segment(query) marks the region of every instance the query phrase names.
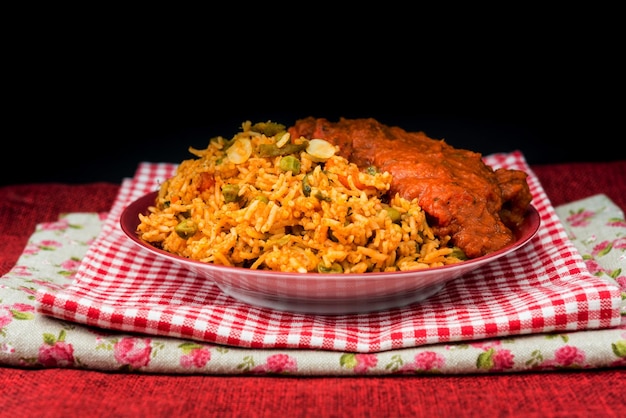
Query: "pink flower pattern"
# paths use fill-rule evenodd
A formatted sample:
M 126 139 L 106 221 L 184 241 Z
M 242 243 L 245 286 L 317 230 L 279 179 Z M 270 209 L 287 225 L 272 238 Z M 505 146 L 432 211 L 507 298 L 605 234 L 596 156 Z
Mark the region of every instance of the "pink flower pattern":
M 589 219 L 593 217 L 595 214 L 594 212 L 586 210 L 580 210 L 577 212 L 573 213 L 565 220 L 573 226 L 585 226 L 589 224 Z
M 11 305 L 11 309 L 18 312 L 23 313 L 31 312 L 31 313 L 35 312 L 35 307 L 32 305 L 27 304 L 23 303 L 15 303 Z
M 183 368 L 187 369 L 194 368 L 204 368 L 211 358 L 211 353 L 208 348 L 199 346 L 193 348 L 186 354 L 181 355 L 180 360 L 180 364 Z
M 52 250 L 57 249 L 63 246 L 64 245 L 60 242 L 55 240 L 42 240 L 38 245 L 40 249 Z
M 623 227 L 621 228 L 626 228 L 626 221 L 624 220 L 613 220 L 609 222 L 608 221 L 607 226 L 617 228 Z
M 610 251 L 611 247 L 611 242 L 606 240 L 601 242 L 594 246 L 591 254 L 595 257 L 596 256 L 605 252 Z
M 39 280 L 32 280 L 33 284 L 38 286 L 39 287 L 44 287 L 51 290 L 59 290 L 63 289 L 64 286 L 61 285 L 57 283 L 47 281 Z
M 554 358 L 543 361 L 537 368 L 544 370 L 568 368 L 578 369 L 579 368 L 586 368 L 588 367 L 585 362 L 586 358 L 585 352 L 579 348 L 570 345 L 566 345 L 559 348 L 554 351 Z
M 378 359 L 374 354 L 364 353 L 344 353 L 340 358 L 340 365 L 346 368 L 351 369 L 357 374 L 364 374 L 377 365 Z
M 81 264 L 80 260 L 72 259 L 70 259 L 63 262 L 62 262 L 60 266 L 64 269 L 70 271 L 76 271 L 80 265 Z
M 398 370 L 399 373 L 406 374 L 424 372 L 433 372 L 440 371 L 445 365 L 445 357 L 433 351 L 424 351 L 415 355 L 413 361 L 405 364 Z
M 23 252 L 24 255 L 33 255 L 37 254 L 40 250 L 39 246 L 35 245 L 36 244 L 28 243 Z
M 354 372 L 358 374 L 364 374 L 369 370 L 377 365 L 378 358 L 373 354 L 368 354 L 360 353 L 355 355 L 356 364 L 354 368 Z
M 418 369 L 428 371 L 428 370 L 439 369 L 443 367 L 445 363 L 445 359 L 440 355 L 431 351 L 428 351 L 417 354 L 414 359 L 416 365 Z
M 626 249 L 626 237 L 621 237 L 614 240 L 613 241 L 612 247 L 615 249 L 619 249 L 621 250 Z
M 260 365 L 255 367 L 251 369 L 251 372 L 256 373 L 281 374 L 286 374 L 298 371 L 297 370 L 297 364 L 296 360 L 292 357 L 286 354 L 275 354 L 268 357 L 265 364 Z
M 18 302 L 11 305 L 0 305 L 0 335 L 3 328 L 7 327 L 15 319 L 26 320 L 34 318 L 34 314 L 35 310 L 34 306 L 27 304 Z
M 508 369 L 512 369 L 514 365 L 514 356 L 510 350 L 496 350 L 493 356 L 494 366 L 492 370 L 497 371 L 503 371 Z
M 39 349 L 38 359 L 38 363 L 46 367 L 70 367 L 74 366 L 74 361 L 73 346 L 63 341 L 58 341 L 50 345 L 46 343 L 42 344 Z
M 556 350 L 554 354 L 555 356 L 555 362 L 560 365 L 566 367 L 571 366 L 575 364 L 580 365 L 584 363 L 585 359 L 585 353 L 581 350 L 576 347 L 566 345 Z
M 508 349 L 504 349 L 496 345 L 489 347 L 485 347 L 484 352 L 479 355 L 476 362 L 478 368 L 480 369 L 499 372 L 508 370 L 514 368 L 514 354 Z
M 585 264 L 590 273 L 594 275 L 597 275 L 605 272 L 604 268 L 594 259 L 587 259 L 586 261 L 585 259 Z
M 9 307 L 10 306 L 4 306 L 0 305 L 0 330 L 1 330 L 7 326 L 12 322 L 13 318 L 13 316 Z
M 51 334 L 45 333 L 43 334 L 44 343 L 39 346 L 37 361 L 38 364 L 47 367 L 72 367 L 75 365 L 74 350 L 73 346 L 65 341 L 66 333 L 64 329 L 60 331 L 58 338 Z
M 66 219 L 61 219 L 55 222 L 51 222 L 41 223 L 39 226 L 40 229 L 44 231 L 51 231 L 66 230 L 69 226 L 69 221 Z
M 25 277 L 32 276 L 32 274 L 27 266 L 19 265 L 15 265 L 17 266 L 13 267 L 12 272 L 22 277 Z
M 115 360 L 123 366 L 127 366 L 133 369 L 138 369 L 146 366 L 149 364 L 152 347 L 151 346 L 151 338 L 146 338 L 124 337 L 115 343 L 113 347 Z

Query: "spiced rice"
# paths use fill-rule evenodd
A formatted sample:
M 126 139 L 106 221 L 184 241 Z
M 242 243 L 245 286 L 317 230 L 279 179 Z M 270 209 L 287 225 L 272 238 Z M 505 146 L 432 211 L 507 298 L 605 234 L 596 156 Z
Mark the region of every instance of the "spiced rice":
M 415 200 L 409 201 L 398 196 L 388 196 L 392 176 L 387 172 L 380 172 L 374 167 L 363 170 L 336 154 L 338 150 L 326 141 L 312 138 L 291 138 L 283 125 L 269 121 L 253 124 L 248 120 L 242 124 L 242 129 L 231 138 L 213 137 L 206 149 L 188 149 L 196 157 L 181 162 L 175 175 L 161 185 L 157 199 L 147 215 L 141 215 L 137 233 L 141 239 L 171 253 L 195 260 L 222 265 L 288 272 L 357 273 L 423 269 L 463 261 L 463 254 L 450 246 L 449 237 L 436 237 L 428 225 L 425 214 Z

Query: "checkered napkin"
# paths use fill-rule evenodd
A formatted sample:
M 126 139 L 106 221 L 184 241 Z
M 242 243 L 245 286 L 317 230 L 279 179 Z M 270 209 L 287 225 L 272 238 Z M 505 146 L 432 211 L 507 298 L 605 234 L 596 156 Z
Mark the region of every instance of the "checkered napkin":
M 590 274 L 580 254 L 572 244 L 539 182 L 520 152 L 485 156 L 485 162 L 494 168 L 502 167 L 527 171 L 534 204 L 540 215 L 542 224 L 536 236 L 525 247 L 447 284 L 444 289 L 425 301 L 405 307 L 372 313 L 333 316 L 292 313 L 251 306 L 223 294 L 214 283 L 167 261 L 160 260 L 131 242 L 120 229 L 119 218 L 124 208 L 136 199 L 157 189 L 161 183 L 175 173 L 175 164 L 141 162 L 133 179 L 125 179 L 99 236 L 89 248 L 72 285 L 60 291 L 41 289 L 37 294 L 38 308 L 44 314 L 66 320 L 108 329 L 190 339 L 230 346 L 254 348 L 290 348 L 361 352 L 375 352 L 437 343 L 557 331 L 609 328 L 620 324 L 620 292 L 617 286 Z

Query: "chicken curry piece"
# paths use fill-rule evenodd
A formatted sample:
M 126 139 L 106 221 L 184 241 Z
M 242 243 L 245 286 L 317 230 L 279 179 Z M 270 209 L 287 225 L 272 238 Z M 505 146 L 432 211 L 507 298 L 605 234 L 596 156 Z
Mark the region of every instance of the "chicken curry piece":
M 332 122 L 324 118 L 308 117 L 297 121 L 289 130 L 292 138 L 303 136 L 324 139 L 339 146 L 339 154 L 364 169 L 373 166 L 382 171 L 389 171 L 393 177 L 390 194 L 398 193 L 406 199 L 417 199 L 435 233 L 441 236 L 450 235 L 452 244 L 460 248 L 468 258 L 476 258 L 498 250 L 515 241 L 514 231 L 522 222 L 532 198 L 527 181 L 527 173 L 519 170 L 501 169 L 494 170 L 483 162 L 481 154 L 467 150 L 454 148 L 444 141 L 430 138 L 423 132 L 408 132 L 398 127 L 383 125 L 373 118 L 355 119 L 340 118 L 338 122 Z

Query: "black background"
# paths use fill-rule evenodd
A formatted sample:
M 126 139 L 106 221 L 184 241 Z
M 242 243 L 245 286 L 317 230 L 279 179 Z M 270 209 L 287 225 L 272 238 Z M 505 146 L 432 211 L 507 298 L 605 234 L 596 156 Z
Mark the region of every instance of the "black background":
M 2 184 L 40 182 L 82 183 L 100 181 L 119 183 L 125 177 L 132 177 L 139 162 L 178 162 L 191 157 L 188 147 L 205 148 L 210 137 L 218 135 L 229 137 L 238 132 L 243 121 L 249 120 L 253 122 L 270 120 L 290 125 L 300 118 L 312 116 L 336 120 L 340 117 L 373 117 L 385 124 L 398 126 L 411 131 L 421 130 L 432 138 L 443 139 L 452 146 L 468 149 L 485 154 L 521 150 L 531 165 L 579 161 L 607 161 L 623 159 L 625 155 L 619 138 L 622 134 L 611 114 L 583 107 L 573 109 L 565 102 L 555 103 L 553 108 L 541 103 L 532 105 L 531 98 L 524 92 L 509 90 L 505 96 L 479 92 L 442 94 L 449 102 L 437 97 L 438 92 L 426 89 L 431 94 L 421 95 L 418 86 L 412 91 L 407 89 L 390 91 L 383 95 L 361 92 L 337 98 L 333 93 L 301 95 L 296 91 L 277 89 L 276 97 L 249 98 L 253 93 L 230 90 L 241 99 L 241 103 L 233 103 L 222 94 L 208 95 L 202 100 L 190 100 L 188 95 L 155 96 L 150 91 L 136 96 L 100 94 L 101 103 L 91 97 L 78 97 L 68 102 L 44 101 L 35 118 L 24 117 L 15 131 L 5 133 L 5 146 L 2 169 Z
M 6 107 L 0 170 L 0 184 L 43 182 L 84 183 L 102 181 L 120 183 L 124 177 L 132 177 L 140 161 L 177 163 L 191 157 L 188 147 L 204 148 L 213 135 L 232 136 L 246 119 L 253 122 L 271 120 L 289 125 L 306 116 L 323 117 L 330 119 L 368 117 L 412 131 L 420 130 L 451 145 L 482 153 L 522 151 L 530 164 L 621 160 L 626 157 L 623 147 L 623 90 L 615 55 L 608 55 L 595 47 L 573 26 L 568 37 L 544 38 L 531 42 L 526 32 L 495 42 L 491 32 L 484 38 L 455 37 L 449 45 L 429 46 L 421 32 L 393 40 L 363 35 L 349 43 L 335 39 L 321 43 L 313 39 L 290 40 L 282 35 L 281 42 L 257 41 L 251 34 L 238 45 L 208 37 L 204 45 L 182 48 L 183 43 L 166 44 L 166 37 L 148 34 L 131 39 L 115 40 L 93 38 L 81 43 L 73 32 L 71 38 L 42 36 L 5 62 L 12 75 L 6 79 L 4 101 Z

